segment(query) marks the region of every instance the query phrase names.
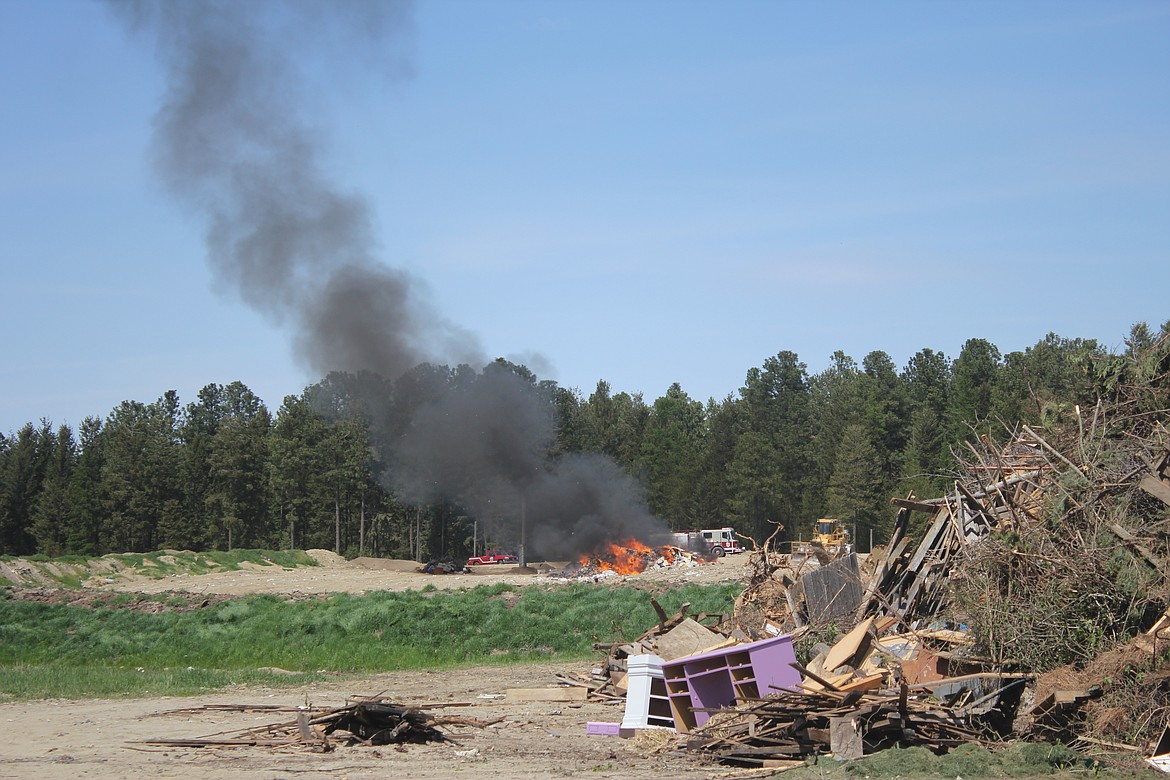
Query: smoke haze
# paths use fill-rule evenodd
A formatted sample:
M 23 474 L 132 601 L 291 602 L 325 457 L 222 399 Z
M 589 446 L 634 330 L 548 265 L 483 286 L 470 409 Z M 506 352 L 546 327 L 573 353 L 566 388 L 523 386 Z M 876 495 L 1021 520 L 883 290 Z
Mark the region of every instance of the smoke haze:
M 159 175 L 172 195 L 205 222 L 208 261 L 217 282 L 268 319 L 291 330 L 295 353 L 316 373 L 369 371 L 393 380 L 420 363 L 485 365 L 477 338 L 433 312 L 417 279 L 378 260 L 369 206 L 361 196 L 339 188 L 326 173 L 324 134 L 312 119 L 315 91 L 372 69 L 391 78 L 406 73 L 403 54 L 413 19 L 409 1 L 347 0 L 339 4 L 314 0 L 109 0 L 109 5 L 130 29 L 152 40 L 167 75 L 166 95 L 156 118 L 154 153 Z M 394 452 L 389 480 L 405 499 L 418 502 L 455 500 L 479 516 L 528 521 L 533 552 L 560 556 L 621 535 L 642 536 L 662 525 L 649 514 L 638 485 L 607 459 L 596 457 L 549 458 L 554 430 L 550 404 L 534 384 L 508 370 L 485 370 L 468 386 L 449 390 L 417 412 L 403 435 L 378 442 Z M 389 405 L 388 398 L 370 398 L 367 406 Z

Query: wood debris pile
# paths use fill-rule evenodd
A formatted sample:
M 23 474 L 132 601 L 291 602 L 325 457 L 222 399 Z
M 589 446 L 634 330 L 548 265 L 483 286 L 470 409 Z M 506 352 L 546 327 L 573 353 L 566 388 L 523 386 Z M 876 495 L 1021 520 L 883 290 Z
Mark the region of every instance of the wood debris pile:
M 211 705 L 202 709 L 221 711 L 228 709 L 239 711 L 297 711 L 296 719 L 201 737 L 139 740 L 136 744 L 178 747 L 300 746 L 328 751 L 338 744 L 349 746 L 361 745 L 369 746 L 450 741 L 449 737 L 440 728 L 454 725 L 483 727 L 490 724 L 467 718 L 433 716 L 421 707 L 407 707 L 386 699 L 374 697 L 361 699 L 342 707 L 327 709 L 297 709 L 236 705 Z
M 729 764 L 759 766 L 774 760 L 790 760 L 831 753 L 839 758 L 855 758 L 894 746 L 924 746 L 938 753 L 962 743 L 980 743 L 984 739 L 975 719 L 961 708 L 950 707 L 922 698 L 911 697 L 904 684 L 900 690 L 872 692 L 855 691 L 844 693 L 827 691 L 784 693 L 714 715 L 705 728 L 689 736 L 687 748 L 704 751 Z
M 319 726 L 323 735 L 341 740 L 346 745 L 362 744 L 375 745 L 436 742 L 444 741 L 446 737 L 436 726 L 432 716 L 420 710 L 404 707 L 389 701 L 379 700 L 357 702 L 310 721 L 310 726 Z
M 692 743 L 736 763 L 781 760 L 834 750 L 830 732 L 837 728 L 843 751 L 857 748 L 847 735 L 855 732 L 864 753 L 891 744 L 922 744 L 940 751 L 959 741 L 1006 737 L 1059 741 L 1078 747 L 1149 749 L 1170 719 L 1170 399 L 1170 337 L 1164 337 L 1145 353 L 1095 366 L 1102 399 L 1089 407 L 1066 407 L 1047 414 L 1045 427 L 1020 425 L 1000 444 L 985 434 L 964 445 L 948 495 L 925 500 L 912 496 L 893 500 L 898 509 L 891 540 L 860 569 L 841 558 L 806 572 L 774 549 L 775 534 L 752 552 L 752 574 L 731 621 L 753 639 L 766 630 L 862 638 L 847 663 L 826 656 L 839 645 L 812 650 L 801 692 L 784 692 L 764 702 L 742 702 Z

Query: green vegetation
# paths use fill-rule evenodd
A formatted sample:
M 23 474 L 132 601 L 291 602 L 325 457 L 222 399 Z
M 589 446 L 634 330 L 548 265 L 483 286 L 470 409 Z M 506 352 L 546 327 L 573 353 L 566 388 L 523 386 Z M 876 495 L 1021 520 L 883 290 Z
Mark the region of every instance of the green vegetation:
M 1069 748 L 1060 745 L 1013 742 L 992 750 L 973 744 L 960 745 L 945 755 L 936 755 L 921 747 L 889 749 L 855 761 L 839 762 L 832 759 L 823 759 L 786 773 L 784 777 L 793 780 L 850 780 L 856 778 L 879 780 L 883 778 L 965 778 L 1031 778 L 1040 777 L 1063 778 L 1083 777 L 1087 774 L 1100 778 L 1117 778 L 1151 776 L 1153 772 L 1107 769 Z
M 235 685 L 252 685 L 272 688 L 297 686 L 324 678 L 318 673 L 299 673 L 289 674 L 265 670 L 214 670 L 193 668 L 173 669 L 117 668 L 92 666 L 79 668 L 59 665 L 20 666 L 0 666 L 0 702 L 24 699 L 63 698 L 67 699 L 154 696 L 187 696 Z
M 514 587 L 500 584 L 470 590 L 383 592 L 359 596 L 339 594 L 322 599 L 290 602 L 272 595 L 225 601 L 200 610 L 151 613 L 124 608 L 86 608 L 0 599 L 0 696 L 109 695 L 113 690 L 160 695 L 248 680 L 239 675 L 271 666 L 297 672 L 372 672 L 492 662 L 502 663 L 590 658 L 593 641 L 635 637 L 657 620 L 644 591 L 583 585 Z M 658 598 L 669 612 L 690 601 L 693 611 L 729 612 L 738 585 L 697 586 L 689 584 Z M 97 684 L 108 673 L 110 684 Z

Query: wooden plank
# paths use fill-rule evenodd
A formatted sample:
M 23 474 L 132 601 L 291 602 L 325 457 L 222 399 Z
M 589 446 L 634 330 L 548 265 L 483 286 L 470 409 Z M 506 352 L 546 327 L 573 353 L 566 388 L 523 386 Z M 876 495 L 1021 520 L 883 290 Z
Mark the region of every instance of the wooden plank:
M 800 584 L 803 591 L 809 620 L 815 623 L 853 615 L 861 605 L 862 597 L 861 581 L 856 553 L 851 553 L 826 565 L 808 572 L 801 577 Z
M 863 676 L 845 684 L 839 685 L 839 689 L 844 692 L 861 692 L 879 689 L 886 675 L 882 673 L 875 673 L 867 676 Z
M 1170 487 L 1152 474 L 1143 478 L 1139 484 L 1141 488 L 1151 495 L 1170 505 Z
M 826 657 L 822 668 L 827 672 L 831 672 L 849 660 L 857 653 L 873 624 L 873 618 L 868 618 L 857 625 L 830 649 Z
M 938 509 L 938 504 L 894 497 L 891 501 L 892 504 L 900 508 L 929 513 L 935 513 Z
M 667 662 L 702 652 L 725 639 L 722 635 L 712 631 L 691 618 L 687 618 L 656 639 L 656 654 Z
M 1128 545 L 1132 549 L 1139 554 L 1159 572 L 1163 571 L 1163 561 L 1146 547 L 1140 544 L 1138 539 L 1130 532 L 1118 524 L 1111 524 L 1107 527 Z
M 834 758 L 840 760 L 856 760 L 863 757 L 863 743 L 862 736 L 855 719 L 847 717 L 829 718 L 830 750 Z
M 817 675 L 809 670 L 805 667 L 796 662 L 790 662 L 789 665 L 798 671 L 803 675 L 819 684 L 827 691 L 839 691 L 830 681 Z
M 939 508 L 932 525 L 923 538 L 908 566 L 909 569 L 916 572 L 922 565 L 927 555 L 934 550 L 940 537 L 949 525 L 951 513 L 949 504 Z
M 564 702 L 586 701 L 589 694 L 589 689 L 580 687 L 561 687 L 559 688 L 518 688 L 506 689 L 504 692 L 509 702 L 535 701 Z
M 308 742 L 313 741 L 313 734 L 309 724 L 309 718 L 307 713 L 302 712 L 297 715 L 297 727 L 300 740 L 304 742 Z

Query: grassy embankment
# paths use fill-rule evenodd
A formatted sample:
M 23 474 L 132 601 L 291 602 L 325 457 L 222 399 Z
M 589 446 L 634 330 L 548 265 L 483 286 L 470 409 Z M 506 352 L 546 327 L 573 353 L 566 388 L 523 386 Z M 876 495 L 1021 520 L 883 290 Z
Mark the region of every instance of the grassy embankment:
M 0 596 L 0 699 L 56 697 L 179 695 L 240 683 L 300 684 L 324 672 L 363 673 L 472 664 L 590 659 L 592 642 L 635 637 L 657 620 L 645 593 L 632 588 L 583 585 L 513 587 L 496 585 L 457 591 L 380 592 L 361 596 L 338 594 L 318 600 L 289 601 L 277 596 L 257 596 L 223 602 L 197 610 L 149 612 L 116 607 L 89 608 L 26 602 Z M 693 612 L 727 612 L 738 589 L 737 585 L 687 586 L 658 597 L 668 612 L 689 601 Z M 264 670 L 270 667 L 299 673 L 292 675 Z
M 188 551 L 158 551 L 147 553 L 110 554 L 97 558 L 70 556 L 55 558 L 38 555 L 18 559 L 11 556 L 0 556 L 0 564 L 20 561 L 19 580 L 11 583 L 30 586 L 48 585 L 69 588 L 82 587 L 85 580 L 92 578 L 116 580 L 127 574 L 160 579 L 177 575 L 196 575 L 217 572 L 239 570 L 246 564 L 291 568 L 319 565 L 312 557 L 302 550 L 278 551 L 251 549 L 199 553 Z M 5 582 L 0 576 L 0 585 Z

